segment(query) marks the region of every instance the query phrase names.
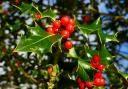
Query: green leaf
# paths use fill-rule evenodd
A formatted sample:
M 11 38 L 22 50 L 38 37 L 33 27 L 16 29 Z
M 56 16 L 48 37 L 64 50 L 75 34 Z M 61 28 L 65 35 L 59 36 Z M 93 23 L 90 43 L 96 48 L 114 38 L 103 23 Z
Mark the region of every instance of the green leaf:
M 89 70 L 87 69 L 91 69 L 91 67 L 89 63 L 81 59 L 79 59 L 78 62 L 77 74 L 80 76 L 83 81 L 88 81 L 89 80 L 89 76 L 85 70 L 85 69 Z
M 118 69 L 118 73 L 123 77 L 124 80 L 125 78 L 125 82 L 126 80 L 128 85 L 128 74 L 124 73 L 119 70 Z
M 27 38 L 24 36 L 22 36 L 19 43 L 14 51 L 15 52 L 41 52 L 43 53 L 48 52 L 52 52 L 52 46 L 57 42 L 58 42 L 61 37 L 62 36 L 56 35 L 51 35 L 49 34 L 38 26 L 34 27 L 27 27 L 30 28 L 30 32 L 33 33 Z
M 69 54 L 68 52 L 67 57 L 72 57 L 77 58 L 78 57 L 74 48 L 73 46 L 70 50 L 69 48 Z
M 117 33 L 113 35 L 104 34 L 100 28 L 98 31 L 98 34 L 101 44 L 106 44 L 104 43 L 112 41 L 119 42 L 116 37 L 117 37 Z
M 1 60 L 3 56 L 4 56 L 1 50 L 0 53 L 0 58 Z
M 85 69 L 90 70 L 91 68 L 90 63 L 87 62 L 83 59 L 79 59 L 78 62 L 79 66 L 80 65 Z
M 12 33 L 13 32 L 17 30 L 21 28 L 19 27 L 23 24 L 19 21 L 21 20 L 16 20 L 14 24 L 12 25 L 8 23 L 6 23 L 6 26 L 8 26 Z
M 59 67 L 57 64 L 55 65 L 53 65 L 53 72 L 58 73 L 60 72 Z
M 83 31 L 81 32 L 86 36 L 92 33 L 93 32 L 99 30 L 97 29 L 101 29 L 101 23 L 99 19 L 99 17 L 96 21 L 89 25 L 81 24 L 80 23 L 76 21 L 75 25 L 76 23 L 76 26 L 81 30 L 79 31 Z
M 22 1 L 22 3 L 19 7 L 15 5 L 13 5 L 17 8 L 23 13 L 30 11 L 32 9 L 32 5 L 31 4 L 23 3 Z
M 22 13 L 30 13 L 32 15 L 33 19 L 37 19 L 33 16 L 37 13 L 38 13 L 43 16 L 41 17 L 43 18 L 48 17 L 52 19 L 53 20 L 55 20 L 56 14 L 53 10 L 49 9 L 43 12 L 40 11 L 37 6 L 36 6 L 32 4 L 22 3 L 19 7 L 15 5 L 14 6 L 19 9 Z
M 102 63 L 106 66 L 108 66 L 109 62 L 114 58 L 112 56 L 107 49 L 106 46 L 101 46 L 101 48 L 98 52 L 101 58 L 101 63 Z
M 88 49 L 86 54 L 88 58 L 91 58 L 92 59 L 94 55 L 98 53 L 98 51 L 96 50 Z
M 99 87 L 97 88 L 97 86 L 95 86 L 92 88 L 95 89 L 106 89 L 105 86 L 98 86 Z
M 43 30 L 40 26 L 36 25 L 35 27 L 31 27 L 27 25 L 26 26 L 29 30 L 32 36 L 44 36 L 44 37 L 49 35 L 49 33 L 45 31 L 44 32 L 44 28 Z
M 50 9 L 47 10 L 42 13 L 43 18 L 44 17 L 48 17 L 54 20 L 55 20 L 56 14 L 55 12 Z

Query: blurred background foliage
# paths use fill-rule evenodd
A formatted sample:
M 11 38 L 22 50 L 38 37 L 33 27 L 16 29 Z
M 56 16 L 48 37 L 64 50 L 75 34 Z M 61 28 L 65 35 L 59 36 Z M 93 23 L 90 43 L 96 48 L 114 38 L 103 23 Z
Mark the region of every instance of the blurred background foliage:
M 103 33 L 111 35 L 117 33 L 117 38 L 119 41 L 119 43 L 115 42 L 108 42 L 107 41 L 106 46 L 110 53 L 115 56 L 113 61 L 116 66 L 124 73 L 128 73 L 128 1 L 126 0 L 0 0 L 0 56 L 0 88 L 3 89 L 15 88 L 26 89 L 38 89 L 42 86 L 42 89 L 47 89 L 48 74 L 47 73 L 47 64 L 52 64 L 53 62 L 52 58 L 53 59 L 56 55 L 52 55 L 51 53 L 40 54 L 41 56 L 38 55 L 30 52 L 26 53 L 20 52 L 16 53 L 12 53 L 17 44 L 20 38 L 21 34 L 24 35 L 29 36 L 29 34 L 28 30 L 25 25 L 25 24 L 30 25 L 32 26 L 34 22 L 29 13 L 20 13 L 22 12 L 13 5 L 20 6 L 22 2 L 29 4 L 33 3 L 36 6 L 38 6 L 40 11 L 44 11 L 48 9 L 52 9 L 54 11 L 53 12 L 57 13 L 57 18 L 62 17 L 60 16 L 66 15 L 71 16 L 73 19 L 74 15 L 78 21 L 83 24 L 90 24 L 95 21 L 98 17 L 101 17 Z M 70 59 L 72 58 L 66 58 L 64 53 L 60 54 L 62 55 L 59 55 L 61 59 L 58 63 L 61 69 L 67 70 L 61 74 L 60 79 L 56 88 L 57 89 L 75 89 L 78 87 L 74 80 L 75 80 L 73 72 L 69 75 L 74 69 L 76 67 L 75 62 Z M 72 36 L 72 40 L 73 44 L 77 47 L 80 52 L 78 53 L 79 55 L 84 57 L 84 54 L 81 47 L 82 47 L 84 43 L 88 42 L 89 46 L 93 49 L 98 49 L 100 43 L 96 33 L 94 33 L 90 34 L 88 38 L 84 37 L 81 32 L 80 33 L 77 29 L 74 34 Z M 102 89 L 127 89 L 128 83 L 127 79 L 128 81 L 127 75 L 118 75 L 121 77 L 118 77 L 116 73 L 114 73 L 110 74 L 108 70 L 104 75 L 106 82 L 105 88 L 99 88 Z M 50 24 L 50 19 L 47 19 L 48 23 L 45 22 L 47 21 L 43 19 L 35 21 L 44 29 L 49 24 Z M 23 12 L 25 12 L 30 8 L 28 7 L 23 7 L 25 11 Z M 126 80 L 122 81 L 122 76 L 126 76 Z M 69 77 L 73 78 L 71 79 L 73 80 L 69 80 Z M 113 71 L 115 67 L 112 66 Z M 56 50 L 52 50 L 55 51 L 56 53 L 57 47 Z M 67 51 L 66 49 L 65 52 Z

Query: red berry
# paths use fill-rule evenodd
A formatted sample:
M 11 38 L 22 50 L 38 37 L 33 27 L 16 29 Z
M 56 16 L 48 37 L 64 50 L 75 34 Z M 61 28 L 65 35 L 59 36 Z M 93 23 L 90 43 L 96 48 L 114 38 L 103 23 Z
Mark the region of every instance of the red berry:
M 72 48 L 73 45 L 71 41 L 66 41 L 64 45 L 66 49 L 68 49 Z
M 76 81 L 78 84 L 82 82 L 79 76 L 78 78 L 77 76 Z
M 95 63 L 96 62 L 99 62 L 100 60 L 100 56 L 98 55 L 94 55 L 93 59 Z
M 97 67 L 98 70 L 102 71 L 104 68 L 104 64 L 99 64 Z
M 49 75 L 51 75 L 53 71 L 53 67 L 51 65 L 50 68 L 49 66 L 47 70 Z
M 83 20 L 87 25 L 91 20 L 91 16 L 87 15 L 85 16 L 83 16 Z
M 53 27 L 53 31 L 56 33 L 60 30 L 58 29 Z
M 102 78 L 100 80 L 100 85 L 103 86 L 105 85 L 105 80 L 106 79 Z
M 54 28 L 58 28 L 56 29 L 60 28 L 61 24 L 60 20 L 55 20 L 52 24 Z
M 98 64 L 99 63 L 97 63 L 92 60 L 91 62 L 91 66 L 94 68 L 97 68 Z
M 53 34 L 54 34 L 54 31 L 52 27 L 48 27 L 47 30 L 48 33 Z
M 74 20 L 72 19 L 70 19 L 69 21 L 69 25 L 70 24 L 74 26 L 75 24 Z
M 94 85 L 99 86 L 100 86 L 101 80 L 101 78 L 95 78 L 94 81 Z
M 35 14 L 35 18 L 40 19 L 42 18 L 41 14 L 37 13 Z
M 94 78 L 102 78 L 102 73 L 100 72 L 96 72 L 94 76 Z
M 64 29 L 61 33 L 61 35 L 64 37 L 62 38 L 66 38 L 65 39 L 69 37 L 70 35 L 69 31 L 65 30 Z
M 75 32 L 74 31 L 74 26 L 70 24 L 69 23 L 66 27 L 66 31 L 67 30 L 71 33 Z
M 85 89 L 84 81 L 83 83 L 82 81 L 79 85 L 79 89 Z
M 61 24 L 65 26 L 67 26 L 69 23 L 70 17 L 68 16 L 63 16 L 61 19 Z
M 85 86 L 89 88 L 92 88 L 93 86 L 93 82 L 85 82 Z

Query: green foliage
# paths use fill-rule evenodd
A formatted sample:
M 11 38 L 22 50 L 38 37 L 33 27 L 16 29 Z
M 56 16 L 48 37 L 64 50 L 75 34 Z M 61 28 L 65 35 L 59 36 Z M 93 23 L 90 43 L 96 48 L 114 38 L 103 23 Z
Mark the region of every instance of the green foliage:
M 115 42 L 115 43 L 119 42 L 117 38 L 117 33 L 110 35 L 104 32 L 101 27 L 102 23 L 100 19 L 100 17 L 96 20 L 89 24 L 81 23 L 79 21 L 75 21 L 75 29 L 79 29 L 78 32 L 80 31 L 82 34 L 87 40 L 87 42 L 81 43 L 80 46 L 75 45 L 70 49 L 66 50 L 63 46 L 66 39 L 62 39 L 62 36 L 58 34 L 50 34 L 44 29 L 47 27 L 48 23 L 50 23 L 55 20 L 61 13 L 55 13 L 51 8 L 43 11 L 34 3 L 29 4 L 25 3 L 21 3 L 19 6 L 13 5 L 15 7 L 23 14 L 29 15 L 29 18 L 32 18 L 33 22 L 31 25 L 27 25 L 23 23 L 19 19 L 17 20 L 12 24 L 8 22 L 5 23 L 5 27 L 6 26 L 10 29 L 12 33 L 14 33 L 19 30 L 16 29 L 22 29 L 26 30 L 25 35 L 21 35 L 19 42 L 16 47 L 13 51 L 13 54 L 9 54 L 7 53 L 12 52 L 12 50 L 6 53 L 2 51 L 0 51 L 0 59 L 8 61 L 6 65 L 6 66 L 11 65 L 12 65 L 12 70 L 10 71 L 17 71 L 16 76 L 19 73 L 23 76 L 22 81 L 36 84 L 40 89 L 43 87 L 50 89 L 56 88 L 60 89 L 56 83 L 60 81 L 62 81 L 62 85 L 66 89 L 70 87 L 65 87 L 65 85 L 68 85 L 75 84 L 71 86 L 77 87 L 75 81 L 74 81 L 78 75 L 82 80 L 83 81 L 94 81 L 94 73 L 98 71 L 97 69 L 91 67 L 90 63 L 93 58 L 94 55 L 96 54 L 100 55 L 101 59 L 100 63 L 105 65 L 105 69 L 103 71 L 107 76 L 108 80 L 109 79 L 110 83 L 115 83 L 115 85 L 118 80 L 117 86 L 118 84 L 121 89 L 123 84 L 128 85 L 128 74 L 122 72 L 112 63 L 113 59 L 117 56 L 111 54 L 106 46 L 107 41 L 108 42 Z M 99 42 L 98 41 L 98 45 L 94 50 L 88 43 L 88 36 L 92 34 L 96 34 Z M 28 52 L 27 58 L 20 57 L 19 58 L 17 53 L 14 52 Z M 34 53 L 34 57 L 32 61 L 32 63 L 31 60 L 25 60 L 29 58 L 30 54 L 28 53 Z M 19 62 L 19 64 L 15 62 L 10 62 L 10 58 L 14 61 L 19 60 L 20 62 L 24 62 L 21 66 Z M 94 88 L 92 89 L 105 89 L 104 85 L 100 87 L 94 86 Z M 48 67 L 52 67 L 52 70 L 51 75 L 48 71 Z M 71 41 L 75 38 L 73 33 L 71 36 Z M 42 21 L 46 22 L 45 26 L 41 25 Z M 40 15 L 40 19 L 35 16 L 36 14 Z M 49 57 L 45 59 L 44 55 L 48 55 Z M 66 68 L 68 69 L 62 67 L 73 67 L 71 68 Z M 63 25 L 60 30 L 64 29 Z M 22 28 L 22 26 L 26 26 L 26 28 Z M 11 55 L 15 56 L 11 58 L 10 55 L 13 56 Z M 81 49 L 75 50 L 80 47 Z M 68 82 L 63 82 L 63 80 Z M 31 70 L 32 71 L 27 71 L 27 70 Z M 75 16 L 74 14 L 74 18 L 76 18 Z M 33 77 L 38 76 L 35 78 Z M 7 79 L 9 79 L 8 76 Z M 9 76 L 11 75 L 6 75 Z
M 82 59 L 78 59 L 78 67 L 76 71 L 83 81 L 89 81 L 90 80 L 89 76 L 86 71 L 87 70 L 91 70 L 91 67 L 89 63 Z

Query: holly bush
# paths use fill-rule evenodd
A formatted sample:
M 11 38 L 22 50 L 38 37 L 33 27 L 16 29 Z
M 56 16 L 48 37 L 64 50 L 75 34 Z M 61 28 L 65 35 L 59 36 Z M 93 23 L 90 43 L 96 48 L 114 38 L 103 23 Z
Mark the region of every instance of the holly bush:
M 117 38 L 120 32 L 116 31 L 112 34 L 107 34 L 103 29 L 103 23 L 102 16 L 100 15 L 93 17 L 90 15 L 86 15 L 82 17 L 83 21 L 79 20 L 78 15 L 77 15 L 70 10 L 67 14 L 58 10 L 54 9 L 49 6 L 45 9 L 42 9 L 40 4 L 41 0 L 38 4 L 33 1 L 26 1 L 22 2 L 19 0 L 14 1 L 10 2 L 11 4 L 10 9 L 7 11 L 1 9 L 1 17 L 2 21 L 1 26 L 2 32 L 1 38 L 5 40 L 5 42 L 1 42 L 1 52 L 0 57 L 4 67 L 5 67 L 6 72 L 0 76 L 1 77 L 0 86 L 2 88 L 22 88 L 26 87 L 29 89 L 75 89 L 79 87 L 79 89 L 86 89 L 84 88 L 93 89 L 103 89 L 107 88 L 118 89 L 126 89 L 128 85 L 128 74 L 121 71 L 115 63 L 117 56 L 111 47 L 120 43 L 120 40 Z M 96 40 L 96 45 L 92 45 L 90 42 L 90 35 L 95 35 L 91 38 Z M 63 5 L 61 9 L 68 10 L 63 8 L 69 4 Z M 9 43 L 5 43 L 9 40 L 10 45 L 6 46 Z M 92 2 L 92 5 L 97 3 Z M 57 3 L 62 2 L 58 0 Z M 70 9 L 72 8 L 69 6 Z M 94 8 L 91 9 L 95 10 Z

